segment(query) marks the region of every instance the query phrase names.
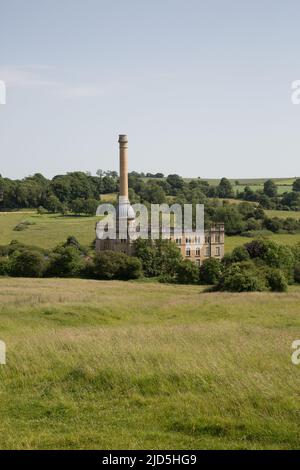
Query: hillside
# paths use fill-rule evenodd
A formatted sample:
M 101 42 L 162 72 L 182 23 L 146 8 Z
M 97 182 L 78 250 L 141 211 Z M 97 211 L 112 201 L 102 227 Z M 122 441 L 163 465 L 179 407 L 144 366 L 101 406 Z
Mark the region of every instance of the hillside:
M 86 246 L 90 246 L 95 238 L 95 225 L 98 217 L 64 215 L 58 214 L 49 214 L 39 215 L 33 210 L 30 212 L 18 212 L 6 213 L 0 212 L 0 245 L 9 244 L 13 239 L 26 244 L 38 246 L 44 248 L 53 248 L 58 244 L 66 240 L 69 235 L 73 235 L 78 239 L 80 243 Z M 289 245 L 293 245 L 300 242 L 300 233 L 291 234 L 287 233 L 283 234 L 271 234 L 267 237 L 277 242 Z M 225 252 L 231 252 L 234 247 L 248 242 L 251 238 L 238 236 L 226 236 L 225 241 Z M 291 217 L 300 220 L 300 211 L 265 211 L 269 217 L 277 217 L 284 218 Z M 30 223 L 24 231 L 14 231 L 15 227 L 22 221 L 27 221 Z

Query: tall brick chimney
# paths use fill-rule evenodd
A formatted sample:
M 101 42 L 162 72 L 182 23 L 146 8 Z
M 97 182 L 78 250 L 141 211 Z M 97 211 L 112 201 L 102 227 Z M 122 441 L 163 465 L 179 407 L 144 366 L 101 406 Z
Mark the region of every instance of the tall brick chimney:
M 119 147 L 119 151 L 120 179 L 120 197 L 121 197 L 128 200 L 128 140 L 127 135 L 119 135 L 119 141 L 118 139 Z

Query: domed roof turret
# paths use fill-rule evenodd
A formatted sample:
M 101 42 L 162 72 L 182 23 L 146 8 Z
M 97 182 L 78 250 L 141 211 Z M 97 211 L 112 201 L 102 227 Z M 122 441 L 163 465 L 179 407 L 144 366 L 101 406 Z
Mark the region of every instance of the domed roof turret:
M 135 218 L 135 213 L 133 208 L 130 204 L 129 200 L 128 199 L 123 201 L 121 200 L 121 196 L 120 199 L 119 203 L 116 208 L 116 214 L 117 220 L 121 218 L 127 218 L 127 220 L 134 220 Z

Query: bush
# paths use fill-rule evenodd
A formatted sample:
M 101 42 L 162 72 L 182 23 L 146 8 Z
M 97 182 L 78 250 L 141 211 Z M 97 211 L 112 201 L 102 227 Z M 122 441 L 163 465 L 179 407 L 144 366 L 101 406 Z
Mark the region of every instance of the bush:
M 100 279 L 108 280 L 115 279 L 120 279 L 124 280 L 135 279 L 140 277 L 142 273 L 142 264 L 140 260 L 136 258 L 129 256 L 123 253 L 111 251 L 105 251 L 96 253 L 94 260 L 94 274 L 95 278 Z
M 250 258 L 254 259 L 259 258 L 268 266 L 282 270 L 288 280 L 293 278 L 293 269 L 295 261 L 293 251 L 289 247 L 278 244 L 268 240 L 261 239 L 257 239 L 245 245 L 246 248 L 250 256 Z
M 278 292 L 286 292 L 288 287 L 286 279 L 283 273 L 278 269 L 271 269 L 273 270 L 269 270 L 266 276 L 267 281 L 271 291 Z
M 239 246 L 235 248 L 234 248 L 233 252 L 232 250 L 231 258 L 233 262 L 237 262 L 246 261 L 250 259 L 250 256 L 248 251 L 245 246 Z
M 26 229 L 31 225 L 35 225 L 35 222 L 29 221 L 30 220 L 27 220 L 23 221 L 18 224 L 14 227 L 13 231 L 22 231 Z
M 37 212 L 40 216 L 41 215 L 47 214 L 47 210 L 42 206 L 39 206 L 37 210 Z
M 0 276 L 5 276 L 10 274 L 11 266 L 10 260 L 8 257 L 4 256 L 2 257 L 0 257 Z
M 46 264 L 44 256 L 40 252 L 27 249 L 20 252 L 16 251 L 12 256 L 11 263 L 11 267 L 10 274 L 17 277 L 40 277 L 44 274 Z
M 199 281 L 199 271 L 197 265 L 189 260 L 183 260 L 182 262 L 178 264 L 176 276 L 176 281 L 181 284 L 197 284 Z
M 295 265 L 294 272 L 294 281 L 298 283 L 300 283 L 300 263 L 299 263 Z
M 244 262 L 242 263 L 235 263 L 228 267 L 223 274 L 218 285 L 218 289 L 223 291 L 238 292 L 247 292 L 264 291 L 267 287 L 265 281 L 263 277 L 257 268 L 250 262 Z
M 200 268 L 199 273 L 199 279 L 201 284 L 214 284 L 214 285 L 218 283 L 221 277 L 222 273 L 222 265 L 218 259 L 214 258 L 210 258 L 205 260 Z
M 126 256 L 126 258 L 124 264 L 122 264 L 118 273 L 119 278 L 123 280 L 137 279 L 141 277 L 142 275 L 142 264 L 140 260 L 138 258 L 134 257 Z
M 85 264 L 84 259 L 80 251 L 76 247 L 72 246 L 58 246 L 50 256 L 48 267 L 46 272 L 46 276 L 63 277 L 78 277 L 83 272 L 85 268 Z

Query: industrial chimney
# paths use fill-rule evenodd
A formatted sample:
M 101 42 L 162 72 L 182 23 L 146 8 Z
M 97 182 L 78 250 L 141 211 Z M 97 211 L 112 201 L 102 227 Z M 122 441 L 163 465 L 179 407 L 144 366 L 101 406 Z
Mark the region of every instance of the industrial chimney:
M 119 155 L 120 177 L 120 197 L 125 200 L 125 197 L 127 201 L 128 199 L 128 140 L 127 135 L 119 135 Z

